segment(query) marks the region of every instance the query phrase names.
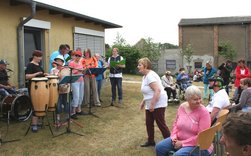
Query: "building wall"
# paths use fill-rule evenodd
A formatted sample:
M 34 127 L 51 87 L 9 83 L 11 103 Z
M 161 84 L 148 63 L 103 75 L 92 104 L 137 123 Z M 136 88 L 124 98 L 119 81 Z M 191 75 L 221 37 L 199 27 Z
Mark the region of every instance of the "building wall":
M 188 26 L 184 27 L 182 27 L 182 48 L 185 48 L 187 44 L 191 44 L 194 51 L 194 55 L 205 55 L 205 54 L 209 55 L 213 55 L 213 33 L 213 27 L 211 26 Z
M 237 56 L 236 60 L 238 60 L 241 58 L 247 58 L 248 50 L 248 44 L 247 39 L 248 39 L 246 35 L 249 35 L 247 34 L 246 33 L 246 29 L 248 29 L 249 28 L 244 25 L 222 25 L 217 27 L 219 27 L 219 42 L 224 41 L 229 41 L 237 51 Z
M 11 64 L 7 67 L 15 71 L 11 76 L 10 81 L 13 84 L 17 85 L 18 73 L 18 60 L 17 55 L 18 57 L 17 46 L 17 27 L 20 21 L 24 17 L 28 17 L 31 13 L 31 6 L 27 5 L 10 6 L 9 0 L 0 0 L 0 20 L 1 18 L 0 27 L 0 59 L 6 59 Z M 49 57 L 52 52 L 58 49 L 59 45 L 67 43 L 73 48 L 73 27 L 80 27 L 104 32 L 104 28 L 100 25 L 96 25 L 92 23 L 87 23 L 83 21 L 77 21 L 72 18 L 66 18 L 61 14 L 52 15 L 46 10 L 38 10 L 34 18 L 40 20 L 47 21 L 51 23 L 51 29 L 47 30 L 44 30 L 44 45 L 43 49 L 45 49 L 45 71 L 47 71 L 49 63 Z
M 218 45 L 222 42 L 229 41 L 237 51 L 237 56 L 234 60 L 236 63 L 239 59 L 243 58 L 247 60 L 247 62 L 251 62 L 251 40 L 250 42 L 251 31 L 250 33 L 251 28 L 250 24 L 237 24 L 233 25 L 226 25 L 194 26 L 181 26 L 180 30 L 179 39 L 183 40 L 178 42 L 181 44 L 180 48 L 185 48 L 187 44 L 192 44 L 193 49 L 194 51 L 194 55 L 197 55 L 202 57 L 205 55 L 212 57 L 213 57 L 214 61 L 214 65 L 217 66 L 221 64 L 222 62 L 226 61 L 223 57 L 218 55 Z
M 182 65 L 182 59 L 180 53 L 180 49 L 168 49 L 166 50 L 161 52 L 161 55 L 158 61 L 158 69 L 157 73 L 160 75 L 162 75 L 168 70 L 170 70 L 173 74 L 177 72 L 178 72 L 179 69 Z M 176 68 L 174 69 L 166 69 L 166 60 L 176 60 Z

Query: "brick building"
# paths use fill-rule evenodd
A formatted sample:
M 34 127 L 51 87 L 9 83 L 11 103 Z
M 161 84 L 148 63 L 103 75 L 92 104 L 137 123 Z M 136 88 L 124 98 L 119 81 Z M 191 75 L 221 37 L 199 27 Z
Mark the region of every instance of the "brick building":
M 192 68 L 206 65 L 205 64 L 207 58 L 214 62 L 214 65 L 217 66 L 221 64 L 221 62 L 226 61 L 221 57 L 219 57 L 218 52 L 218 47 L 220 42 L 226 42 L 226 41 L 230 42 L 237 51 L 237 58 L 233 61 L 237 61 L 241 58 L 245 58 L 250 69 L 251 66 L 251 16 L 246 16 L 242 17 L 223 17 L 211 18 L 185 19 L 181 19 L 178 25 L 179 27 L 179 47 L 183 49 L 188 45 L 186 44 L 191 44 L 194 51 L 194 55 L 196 56 L 192 62 Z

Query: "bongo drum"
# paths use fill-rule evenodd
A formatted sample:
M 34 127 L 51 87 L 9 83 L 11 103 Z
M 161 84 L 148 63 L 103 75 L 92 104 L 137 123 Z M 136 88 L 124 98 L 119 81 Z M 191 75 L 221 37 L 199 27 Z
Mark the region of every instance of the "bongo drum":
M 59 87 L 59 94 L 63 94 L 71 92 L 70 91 L 70 84 L 66 83 L 68 84 L 60 84 Z M 69 67 L 65 67 L 61 69 L 59 73 L 60 77 L 60 81 L 64 76 L 70 76 L 71 69 Z
M 35 117 L 36 116 L 41 117 L 46 115 L 46 111 L 48 106 L 49 100 L 49 88 L 47 82 L 48 82 L 48 78 L 44 77 L 40 77 L 42 78 L 32 78 L 31 81 L 31 91 L 30 96 L 31 94 L 31 99 L 34 110 Z
M 59 95 L 58 90 L 58 76 L 46 76 L 47 79 L 48 77 L 49 93 L 49 98 L 48 111 L 55 111 L 56 109 L 56 107 L 58 100 Z

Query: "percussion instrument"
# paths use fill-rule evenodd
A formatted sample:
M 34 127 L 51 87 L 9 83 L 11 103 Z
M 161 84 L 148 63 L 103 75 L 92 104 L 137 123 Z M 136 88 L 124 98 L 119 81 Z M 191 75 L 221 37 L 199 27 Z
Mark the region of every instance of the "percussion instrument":
M 32 78 L 31 81 L 31 92 L 30 94 L 35 116 L 42 117 L 46 115 L 46 111 L 48 107 L 49 101 L 49 88 L 47 82 L 48 82 L 48 78 L 44 77 L 39 77 L 41 78 Z
M 59 73 L 60 79 L 60 80 L 65 76 L 70 76 L 71 72 L 71 69 L 69 67 L 65 67 L 61 69 Z M 69 93 L 70 91 L 70 84 L 60 84 L 59 87 L 59 94 Z
M 3 113 L 3 115 L 8 115 L 8 112 L 10 112 L 10 116 L 19 121 L 26 121 L 30 116 L 32 112 L 32 105 L 30 99 L 27 95 L 7 95 L 9 96 L 4 97 L 0 104 L 1 113 Z
M 68 67 L 63 67 L 59 72 L 59 77 L 60 75 L 61 79 L 65 76 L 70 76 L 71 72 L 71 69 Z
M 56 106 L 58 101 L 59 92 L 58 91 L 58 76 L 46 76 L 47 79 L 48 77 L 49 93 L 49 98 L 48 111 L 54 111 L 56 110 Z
M 16 90 L 17 94 L 21 95 L 25 95 L 29 96 L 28 89 L 29 88 L 20 88 Z

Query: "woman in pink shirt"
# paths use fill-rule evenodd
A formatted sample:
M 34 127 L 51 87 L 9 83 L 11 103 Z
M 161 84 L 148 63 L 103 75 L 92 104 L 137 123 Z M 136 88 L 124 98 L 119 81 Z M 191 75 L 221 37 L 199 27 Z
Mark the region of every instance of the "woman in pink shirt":
M 174 155 L 175 156 L 186 156 L 190 154 L 190 153 L 196 145 L 197 138 L 199 133 L 200 132 L 210 127 L 211 123 L 210 115 L 206 108 L 202 105 L 202 96 L 201 92 L 199 88 L 195 86 L 191 86 L 186 89 L 185 95 L 187 102 L 182 103 L 178 109 L 177 115 L 175 120 L 173 124 L 173 129 L 170 137 L 163 140 L 156 145 L 156 152 L 157 156 L 165 156 L 167 155 L 169 151 L 176 151 Z M 203 150 L 202 153 L 203 156 L 207 156 L 211 154 L 212 152 L 212 147 L 211 147 L 207 150 Z M 193 156 L 198 155 L 198 153 L 194 153 Z
M 84 114 L 81 110 L 81 106 L 84 94 L 84 86 L 83 77 L 81 76 L 77 81 L 71 84 L 72 94 L 73 98 L 72 96 L 71 106 L 72 106 L 71 118 L 76 119 L 77 119 L 77 115 L 75 114 L 84 115 Z M 72 75 L 81 75 L 83 70 L 83 67 L 81 62 L 82 56 L 82 52 L 80 51 L 76 51 L 74 52 L 75 56 L 75 59 L 70 62 L 69 63 L 69 67 L 73 68 L 72 69 Z

